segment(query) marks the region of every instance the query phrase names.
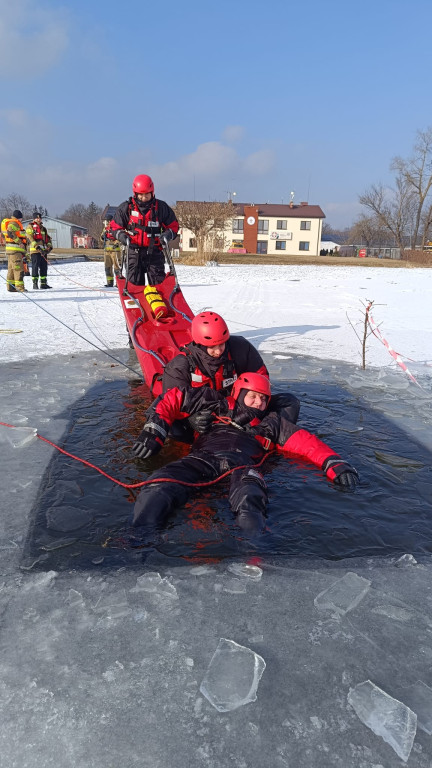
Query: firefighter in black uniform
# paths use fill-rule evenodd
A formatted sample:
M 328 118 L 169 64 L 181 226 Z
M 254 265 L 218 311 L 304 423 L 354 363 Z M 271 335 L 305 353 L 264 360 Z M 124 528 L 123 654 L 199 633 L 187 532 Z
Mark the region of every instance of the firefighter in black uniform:
M 149 284 L 153 286 L 162 283 L 165 277 L 164 258 L 162 247 L 163 240 L 167 243 L 176 237 L 179 229 L 178 222 L 173 211 L 166 202 L 155 198 L 153 180 L 147 175 L 142 174 L 135 177 L 133 184 L 133 196 L 126 201 L 119 205 L 110 226 L 110 231 L 121 244 L 126 246 L 129 238 L 128 272 L 127 280 L 136 285 L 145 285 L 147 273 Z
M 164 369 L 162 382 L 164 394 L 171 388 L 198 388 L 207 386 L 221 392 L 225 395 L 229 394 L 236 379 L 240 374 L 247 372 L 255 372 L 268 377 L 268 371 L 258 351 L 248 340 L 241 336 L 231 336 L 225 321 L 219 314 L 211 311 L 203 311 L 194 317 L 191 324 L 192 342 L 186 345 L 181 352 L 168 363 Z M 206 411 L 191 416 L 187 421 L 176 422 L 171 429 L 171 437 L 188 442 L 193 441 L 193 430 L 204 431 L 207 414 Z M 280 393 L 271 398 L 270 408 L 275 411 L 282 407 L 289 409 L 289 418 L 295 423 L 299 415 L 300 401 L 291 393 Z
M 170 389 L 158 403 L 151 420 L 147 422 L 133 449 L 136 456 L 146 459 L 158 452 L 162 447 L 173 419 L 204 409 L 213 409 L 214 420 L 210 430 L 195 441 L 188 456 L 172 463 L 150 475 L 149 480 L 155 481 L 143 487 L 135 504 L 132 525 L 152 532 L 163 527 L 169 515 L 175 508 L 186 502 L 193 489 L 175 481 L 185 481 L 192 484 L 214 480 L 227 471 L 232 470 L 229 494 L 229 502 L 237 523 L 244 533 L 255 535 L 264 530 L 267 493 L 265 480 L 255 466 L 272 449 L 306 459 L 322 469 L 327 478 L 345 490 L 354 490 L 358 480 L 357 472 L 327 445 L 306 430 L 296 426 L 285 414 L 283 408 L 278 412 L 268 410 L 271 392 L 269 380 L 263 375 L 246 372 L 235 381 L 231 396 L 224 398 L 221 393 L 206 387 L 199 389 Z

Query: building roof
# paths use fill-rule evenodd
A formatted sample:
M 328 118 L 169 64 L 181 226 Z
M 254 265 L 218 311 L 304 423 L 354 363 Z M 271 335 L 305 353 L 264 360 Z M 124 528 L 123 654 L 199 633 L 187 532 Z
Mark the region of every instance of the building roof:
M 104 209 L 102 213 L 102 220 L 106 219 L 107 215 L 111 215 L 113 218 L 118 206 L 113 206 L 109 204 L 107 204 Z
M 264 204 L 246 203 L 236 203 L 233 204 L 238 216 L 244 216 L 244 208 L 250 206 L 258 208 L 258 215 L 262 217 L 301 218 L 305 218 L 310 219 L 314 218 L 325 219 L 325 215 L 320 206 L 316 205 L 310 205 L 307 203 L 291 204 L 274 204 L 268 203 Z M 206 203 L 204 200 L 201 204 L 206 204 L 213 205 L 213 203 Z M 179 203 L 192 202 L 190 201 L 177 201 Z
M 310 205 L 307 203 L 293 204 L 292 208 L 289 204 L 273 204 L 269 203 L 263 204 L 257 204 L 235 203 L 235 208 L 239 211 L 239 215 L 244 215 L 244 207 L 249 205 L 258 208 L 258 216 L 297 218 L 303 217 L 308 218 L 325 218 L 325 215 L 319 205 Z
M 330 235 L 322 235 L 321 237 L 321 241 L 322 243 L 327 242 L 332 242 L 339 245 L 343 242 L 344 238 L 338 235 L 328 234 Z
M 87 233 L 87 228 L 80 225 L 56 218 L 46 215 L 42 216 L 42 222 L 48 220 L 56 222 L 67 225 L 67 226 L 82 230 L 83 232 Z M 34 217 L 22 220 L 23 225 L 32 222 L 34 219 Z

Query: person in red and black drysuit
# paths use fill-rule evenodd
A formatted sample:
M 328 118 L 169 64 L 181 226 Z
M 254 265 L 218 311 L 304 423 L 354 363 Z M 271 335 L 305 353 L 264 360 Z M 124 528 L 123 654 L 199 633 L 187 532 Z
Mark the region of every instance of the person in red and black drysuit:
M 30 247 L 33 289 L 39 289 L 38 281 L 40 276 L 40 289 L 51 289 L 47 282 L 48 260 L 48 255 L 52 250 L 52 242 L 47 230 L 42 221 L 42 214 L 36 210 L 33 215 L 33 219 L 26 228 L 26 234 Z
M 110 226 L 110 231 L 121 244 L 126 245 L 129 237 L 130 244 L 128 260 L 128 271 L 127 280 L 136 285 L 145 285 L 146 273 L 150 285 L 155 286 L 163 282 L 165 277 L 164 258 L 162 247 L 163 240 L 167 243 L 176 237 L 179 229 L 179 225 L 173 210 L 163 201 L 155 198 L 153 180 L 147 175 L 142 174 L 135 177 L 133 184 L 133 196 L 118 206 Z
M 191 324 L 192 342 L 184 346 L 182 351 L 168 363 L 164 369 L 162 381 L 163 394 L 172 388 L 198 388 L 207 386 L 228 395 L 238 376 L 246 371 L 260 373 L 268 378 L 269 374 L 260 354 L 248 340 L 241 336 L 230 336 L 226 321 L 218 314 L 211 311 L 203 311 L 194 317 Z M 206 411 L 190 417 L 187 424 L 183 421 L 174 425 L 171 434 L 173 438 L 192 442 L 193 436 L 192 430 L 205 431 Z M 271 409 L 288 408 L 291 421 L 297 422 L 301 402 L 291 393 L 282 393 L 272 396 Z
M 284 454 L 300 457 L 321 468 L 328 479 L 345 490 L 354 490 L 358 480 L 358 472 L 331 448 L 314 435 L 294 424 L 286 415 L 283 408 L 278 412 L 268 410 L 271 393 L 270 381 L 263 375 L 247 372 L 237 377 L 230 396 L 221 399 L 221 393 L 206 387 L 199 389 L 172 389 L 159 401 L 151 420 L 147 422 L 133 449 L 135 456 L 146 459 L 161 450 L 173 420 L 203 409 L 211 409 L 216 416 L 209 431 L 195 440 L 189 455 L 151 474 L 148 479 L 154 482 L 142 488 L 134 507 L 132 526 L 152 531 L 160 529 L 177 506 L 184 505 L 194 488 L 174 482 L 178 480 L 194 483 L 212 481 L 229 470 L 235 469 L 231 476 L 229 502 L 239 527 L 248 535 L 255 535 L 263 531 L 268 498 L 264 478 L 255 465 L 263 459 L 267 451 L 275 449 Z

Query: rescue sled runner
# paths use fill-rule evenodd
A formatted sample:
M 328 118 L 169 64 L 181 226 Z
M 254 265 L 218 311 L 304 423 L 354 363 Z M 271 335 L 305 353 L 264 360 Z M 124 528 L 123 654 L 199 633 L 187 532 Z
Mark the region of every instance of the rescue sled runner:
M 127 280 L 127 252 L 122 264 L 122 273 L 117 279 L 117 286 L 128 330 L 146 382 L 154 397 L 162 393 L 162 375 L 165 365 L 180 352 L 180 348 L 191 341 L 190 326 L 194 315 L 184 298 L 178 283 L 174 265 L 168 246 L 163 249 L 166 262 L 170 268 L 163 282 L 156 287 L 150 286 L 136 285 Z M 126 278 L 122 275 L 126 270 Z

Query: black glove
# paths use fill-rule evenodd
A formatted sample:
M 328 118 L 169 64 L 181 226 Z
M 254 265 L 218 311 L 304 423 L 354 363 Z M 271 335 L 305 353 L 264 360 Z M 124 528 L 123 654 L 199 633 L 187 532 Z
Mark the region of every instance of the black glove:
M 160 241 L 161 245 L 167 245 L 171 240 L 175 238 L 175 236 L 174 232 L 170 229 L 166 229 L 161 233 L 160 237 Z
M 129 237 L 125 230 L 120 230 L 116 233 L 115 234 L 116 238 L 122 245 L 126 246 L 128 245 Z
M 326 459 L 323 465 L 323 470 L 327 477 L 342 489 L 353 491 L 359 482 L 359 476 L 357 470 L 350 465 L 350 464 L 335 456 L 331 456 Z
M 188 420 L 190 425 L 194 430 L 200 434 L 203 434 L 209 430 L 214 419 L 214 415 L 211 410 L 203 410 L 190 416 Z
M 160 451 L 164 444 L 162 440 L 151 433 L 144 430 L 139 437 L 137 442 L 132 446 L 133 453 L 138 457 L 142 459 L 146 459 L 153 455 L 157 454 Z

